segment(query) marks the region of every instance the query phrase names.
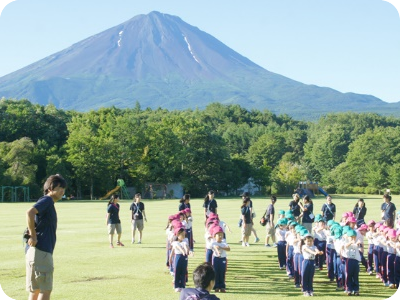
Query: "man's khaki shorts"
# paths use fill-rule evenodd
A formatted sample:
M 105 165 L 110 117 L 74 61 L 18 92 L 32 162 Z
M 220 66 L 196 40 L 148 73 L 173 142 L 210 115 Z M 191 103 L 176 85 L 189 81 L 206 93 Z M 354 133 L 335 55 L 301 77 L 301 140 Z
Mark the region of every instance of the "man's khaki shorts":
M 53 273 L 54 269 L 53 260 L 52 254 L 47 252 L 42 251 L 34 247 L 30 247 L 26 254 L 26 290 L 33 293 L 33 292 L 40 289 L 40 292 L 47 291 L 52 291 L 53 287 Z
M 117 234 L 119 234 L 123 233 L 122 232 L 122 228 L 120 223 L 116 223 L 118 224 L 108 224 L 108 234 L 114 234 L 116 230 Z
M 132 231 L 135 231 L 136 229 L 140 231 L 143 231 L 144 225 L 143 219 L 139 219 L 137 220 L 132 220 Z

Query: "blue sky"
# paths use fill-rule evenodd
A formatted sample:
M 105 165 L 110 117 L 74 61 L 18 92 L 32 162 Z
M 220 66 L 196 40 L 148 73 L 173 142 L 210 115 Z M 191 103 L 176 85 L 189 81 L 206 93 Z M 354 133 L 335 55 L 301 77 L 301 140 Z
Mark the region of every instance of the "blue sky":
M 111 1 L 77 0 L 16 0 L 5 7 L 0 16 L 0 76 L 3 76 L 61 50 L 83 39 L 126 21 L 137 15 L 157 11 L 178 16 L 184 21 L 212 35 L 231 48 L 268 70 L 305 83 L 334 88 L 342 92 L 351 92 L 374 95 L 387 102 L 400 102 L 400 20 L 399 13 L 393 5 L 382 0 L 253 0 L 249 1 L 235 0 L 200 1 L 170 0 L 115 0 Z

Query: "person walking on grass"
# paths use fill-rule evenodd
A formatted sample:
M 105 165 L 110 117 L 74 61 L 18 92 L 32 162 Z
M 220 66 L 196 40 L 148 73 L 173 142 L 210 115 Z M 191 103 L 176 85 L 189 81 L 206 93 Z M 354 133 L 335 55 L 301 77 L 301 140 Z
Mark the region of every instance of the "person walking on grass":
M 274 222 L 275 212 L 274 204 L 275 204 L 277 200 L 276 196 L 272 195 L 274 196 L 271 196 L 271 204 L 268 206 L 264 216 L 265 217 L 267 221 L 266 226 L 266 230 L 265 247 L 272 247 L 269 243 L 269 239 L 271 238 L 273 243 L 274 248 L 275 247 L 277 246 L 275 242 L 275 226 Z
M 249 246 L 249 238 L 251 234 L 253 223 L 251 216 L 250 203 L 250 199 L 246 197 L 243 201 L 241 208 L 242 228 L 242 246 Z
M 108 229 L 110 248 L 114 248 L 113 241 L 113 237 L 115 233 L 116 230 L 117 233 L 117 245 L 120 246 L 124 246 L 124 245 L 120 240 L 122 231 L 121 222 L 119 216 L 120 205 L 118 203 L 119 199 L 119 195 L 115 194 L 113 195 L 112 195 L 109 202 L 108 201 L 107 213 L 106 222 Z
M 53 252 L 56 244 L 57 214 L 55 208 L 55 204 L 64 195 L 67 184 L 64 178 L 61 175 L 57 174 L 49 177 L 46 181 L 43 188 L 44 194 L 26 213 L 26 220 L 29 233 L 29 237 L 27 241 L 26 264 L 26 288 L 29 293 L 28 300 L 49 300 L 53 287 L 53 273 L 54 269 L 53 258 Z
M 147 220 L 145 212 L 145 207 L 144 203 L 141 202 L 141 193 L 136 193 L 134 199 L 135 201 L 131 204 L 130 208 L 131 212 L 132 234 L 132 244 L 134 244 L 135 240 L 135 234 L 137 229 L 139 232 L 139 237 L 138 244 L 141 244 L 142 240 L 142 232 L 144 228 L 144 224 L 143 221 L 144 219 L 147 223 Z
M 251 215 L 251 219 L 255 218 L 256 216 L 256 214 L 253 207 L 253 203 L 248 192 L 244 192 L 241 196 L 243 201 L 246 198 L 248 198 L 250 202 L 249 206 Z M 255 226 L 253 226 L 251 231 L 255 238 L 254 242 L 256 243 L 260 241 L 260 240 L 257 235 L 257 233 L 254 227 Z M 253 223 L 254 225 L 254 222 Z

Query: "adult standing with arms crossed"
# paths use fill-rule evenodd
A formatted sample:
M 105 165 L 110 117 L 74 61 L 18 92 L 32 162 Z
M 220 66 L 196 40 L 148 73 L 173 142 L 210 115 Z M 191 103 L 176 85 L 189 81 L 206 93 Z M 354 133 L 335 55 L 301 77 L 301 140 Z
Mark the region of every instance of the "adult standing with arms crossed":
M 54 204 L 64 195 L 67 184 L 64 178 L 61 175 L 57 174 L 49 177 L 46 181 L 43 188 L 44 192 L 44 196 L 39 199 L 26 213 L 26 218 L 29 234 L 29 238 L 27 242 L 26 263 L 26 288 L 29 293 L 29 300 L 49 300 L 53 287 L 53 273 L 54 269 L 53 258 L 53 253 L 56 243 L 57 215 Z
M 145 207 L 144 203 L 141 202 L 141 193 L 136 193 L 134 199 L 135 201 L 131 204 L 130 208 L 131 212 L 132 234 L 132 245 L 135 241 L 135 238 L 136 228 L 139 232 L 139 237 L 138 244 L 141 244 L 142 238 L 142 232 L 144 228 L 143 218 L 147 223 L 147 218 L 145 212 Z
M 365 205 L 364 199 L 360 198 L 359 198 L 353 210 L 353 213 L 357 221 L 357 227 L 359 227 L 363 224 L 365 224 L 365 220 L 364 219 L 367 212 L 367 209 Z

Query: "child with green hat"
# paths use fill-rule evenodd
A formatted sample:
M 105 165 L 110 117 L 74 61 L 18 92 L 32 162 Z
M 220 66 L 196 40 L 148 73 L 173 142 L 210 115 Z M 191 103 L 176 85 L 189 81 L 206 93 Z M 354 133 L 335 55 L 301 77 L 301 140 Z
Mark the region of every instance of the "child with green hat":
M 286 230 L 288 220 L 284 218 L 279 220 L 278 220 L 275 235 L 276 233 L 277 250 L 279 265 L 280 270 L 284 269 L 286 266 L 286 236 L 287 228 Z
M 349 297 L 352 293 L 357 296 L 359 295 L 359 270 L 360 272 L 359 263 L 361 260 L 359 248 L 360 246 L 359 241 L 357 241 L 357 234 L 355 230 L 349 229 L 347 232 L 347 240 L 345 245 L 346 261 L 345 278 L 346 276 L 346 292 Z

